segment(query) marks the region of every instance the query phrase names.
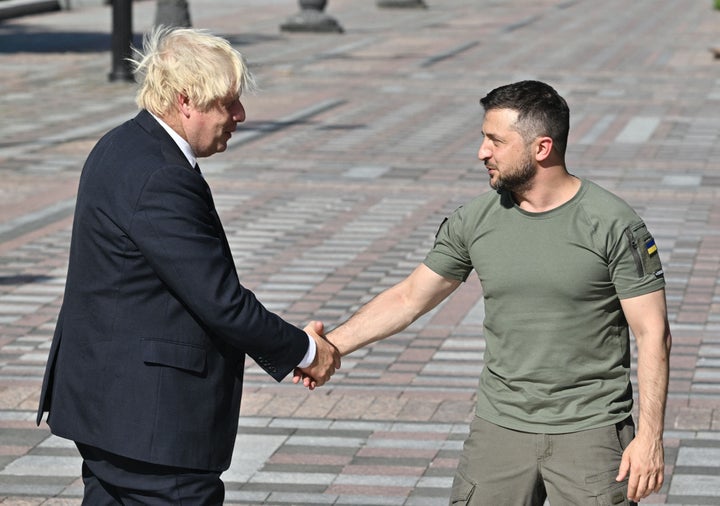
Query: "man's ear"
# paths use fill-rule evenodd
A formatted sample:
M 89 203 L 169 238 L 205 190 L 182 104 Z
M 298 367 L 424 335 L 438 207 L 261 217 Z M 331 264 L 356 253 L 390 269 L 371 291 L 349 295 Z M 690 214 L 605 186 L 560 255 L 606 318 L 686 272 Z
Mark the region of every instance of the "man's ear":
M 178 93 L 176 97 L 176 104 L 179 110 L 186 118 L 190 116 L 191 108 L 190 101 L 188 97 L 182 93 Z
M 553 142 L 552 138 L 548 137 L 539 137 L 536 141 L 536 160 L 539 162 L 546 160 L 550 155 L 552 151 L 553 146 Z

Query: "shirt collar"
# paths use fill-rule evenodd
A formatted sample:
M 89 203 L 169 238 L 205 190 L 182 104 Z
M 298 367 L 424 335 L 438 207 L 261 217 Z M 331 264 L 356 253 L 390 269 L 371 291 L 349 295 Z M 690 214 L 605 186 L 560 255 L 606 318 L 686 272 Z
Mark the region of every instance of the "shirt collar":
M 188 161 L 191 167 L 195 167 L 197 164 L 197 159 L 189 143 L 161 119 L 151 112 L 150 113 L 170 136 L 181 150 Z

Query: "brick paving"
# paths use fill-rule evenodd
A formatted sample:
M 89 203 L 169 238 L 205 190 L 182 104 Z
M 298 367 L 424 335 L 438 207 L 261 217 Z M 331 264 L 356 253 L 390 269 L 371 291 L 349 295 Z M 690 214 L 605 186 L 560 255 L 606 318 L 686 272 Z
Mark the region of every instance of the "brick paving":
M 428 9 L 379 9 L 373 1 L 330 0 L 327 10 L 346 29 L 343 35 L 286 34 L 278 27 L 297 10 L 296 2 L 197 0 L 190 3 L 194 25 L 227 36 L 247 57 L 263 89 L 245 100 L 248 119 L 225 152 L 202 162 L 243 280 L 269 307 L 301 325 L 315 317 L 332 327 L 377 293 L 402 278 L 424 257 L 440 219 L 458 205 L 489 187 L 476 157 L 481 119 L 478 99 L 493 87 L 526 77 L 550 81 L 571 103 L 572 124 L 568 163 L 574 173 L 592 179 L 625 198 L 643 215 L 656 236 L 666 272 L 670 323 L 674 338 L 666 425 L 667 475 L 663 489 L 642 503 L 683 506 L 720 504 L 720 118 L 720 65 L 709 50 L 720 39 L 720 12 L 699 1 L 481 0 L 427 1 Z M 79 170 L 88 151 L 103 132 L 135 113 L 132 85 L 108 82 L 111 9 L 86 2 L 76 9 L 15 18 L 0 22 L 0 304 L 0 503 L 12 505 L 80 505 L 79 461 L 75 447 L 33 424 L 40 382 L 63 289 L 72 209 Z M 235 460 L 226 475 L 228 505 L 444 505 L 472 412 L 483 349 L 481 288 L 473 279 L 447 301 L 401 334 L 350 355 L 329 385 L 310 393 L 287 381 L 277 384 L 249 363 Z M 149 29 L 155 2 L 136 1 L 133 8 L 135 34 Z

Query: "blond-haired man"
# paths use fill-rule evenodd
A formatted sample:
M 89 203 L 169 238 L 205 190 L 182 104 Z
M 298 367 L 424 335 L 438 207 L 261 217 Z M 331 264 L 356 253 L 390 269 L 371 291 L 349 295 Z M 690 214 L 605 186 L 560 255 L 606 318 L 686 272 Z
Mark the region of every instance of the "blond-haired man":
M 309 325 L 303 331 L 265 309 L 252 293 L 240 284 L 228 244 L 208 187 L 195 160 L 224 151 L 238 123 L 246 118 L 240 95 L 254 84 L 241 55 L 225 40 L 199 30 L 158 28 L 147 36 L 133 64 L 141 87 L 136 98 L 141 110 L 136 117 L 106 134 L 91 152 L 82 171 L 76 205 L 65 294 L 48 361 L 38 414 L 38 424 L 44 411 L 49 411 L 48 424 L 54 434 L 75 441 L 83 458 L 82 474 L 85 487 L 83 504 L 171 504 L 214 505 L 223 503 L 224 487 L 219 474 L 229 466 L 237 429 L 245 354 L 249 355 L 278 382 L 297 366 L 323 384 L 340 364 L 338 352 Z

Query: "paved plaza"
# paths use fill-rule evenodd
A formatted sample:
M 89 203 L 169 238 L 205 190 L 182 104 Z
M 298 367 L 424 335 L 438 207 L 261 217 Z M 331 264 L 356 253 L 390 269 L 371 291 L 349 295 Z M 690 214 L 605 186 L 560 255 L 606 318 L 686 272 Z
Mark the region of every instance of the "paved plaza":
M 248 59 L 262 90 L 244 99 L 248 119 L 232 139 L 228 151 L 201 162 L 226 229 L 242 282 L 271 309 L 303 327 L 312 318 L 334 327 L 374 295 L 403 278 L 424 258 L 441 219 L 462 203 L 489 189 L 484 168 L 477 159 L 482 111 L 477 100 L 498 85 L 526 78 L 548 81 L 569 101 L 573 118 L 567 164 L 574 174 L 592 179 L 627 200 L 643 216 L 654 233 L 665 268 L 670 321 L 674 340 L 665 436 L 667 465 L 665 486 L 642 505 L 720 505 L 720 62 L 709 49 L 720 45 L 720 15 L 709 0 L 426 0 L 428 9 L 380 9 L 374 0 L 329 0 L 326 12 L 342 24 L 344 34 L 281 33 L 279 26 L 299 9 L 292 0 L 190 0 L 193 25 L 226 36 Z M 10 505 L 79 506 L 82 492 L 79 457 L 73 446 L 34 422 L 43 370 L 63 292 L 73 207 L 80 167 L 92 146 L 105 131 L 136 114 L 133 84 L 109 81 L 111 6 L 86 1 L 75 9 L 0 20 L 0 503 Z M 329 384 L 310 393 L 288 380 L 278 384 L 249 362 L 237 446 L 232 467 L 225 473 L 227 505 L 274 505 L 431 506 L 447 504 L 453 475 L 473 411 L 474 395 L 484 350 L 482 290 L 473 277 L 446 302 L 399 335 L 351 354 Z M 139 0 L 133 4 L 133 26 L 137 42 L 153 22 L 155 1 Z

